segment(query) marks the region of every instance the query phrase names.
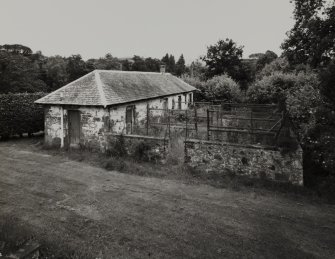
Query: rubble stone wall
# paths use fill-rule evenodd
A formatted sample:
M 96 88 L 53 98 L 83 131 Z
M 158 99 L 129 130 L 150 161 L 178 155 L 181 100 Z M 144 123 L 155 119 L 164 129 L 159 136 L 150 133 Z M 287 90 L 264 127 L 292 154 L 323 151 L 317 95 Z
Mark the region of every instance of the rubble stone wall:
M 248 145 L 243 145 L 219 142 L 192 140 L 187 140 L 185 143 L 185 159 L 193 168 L 202 168 L 204 173 L 209 171 L 216 171 L 224 173 L 227 169 L 239 175 L 244 175 L 250 177 L 272 179 L 270 180 L 289 182 L 299 185 L 303 185 L 302 151 L 300 146 L 298 150 L 284 153 L 278 149 Z

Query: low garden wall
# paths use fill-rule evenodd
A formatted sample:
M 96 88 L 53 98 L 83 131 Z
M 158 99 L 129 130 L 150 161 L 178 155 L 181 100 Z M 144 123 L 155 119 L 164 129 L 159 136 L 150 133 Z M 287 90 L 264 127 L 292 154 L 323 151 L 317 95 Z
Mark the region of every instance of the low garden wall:
M 270 147 L 265 147 L 249 145 L 244 145 L 227 143 L 210 141 L 190 140 L 185 140 L 185 159 L 191 167 L 203 169 L 204 173 L 209 171 L 226 171 L 227 169 L 239 175 L 244 175 L 250 177 L 272 179 L 270 180 L 290 182 L 299 185 L 303 185 L 302 151 L 300 147 L 294 151 L 286 152 Z
M 164 160 L 167 156 L 169 148 L 169 140 L 164 138 L 136 135 L 120 135 L 116 134 L 106 133 L 105 151 L 115 156 L 122 156 L 126 155 L 142 161 L 151 161 L 158 162 Z

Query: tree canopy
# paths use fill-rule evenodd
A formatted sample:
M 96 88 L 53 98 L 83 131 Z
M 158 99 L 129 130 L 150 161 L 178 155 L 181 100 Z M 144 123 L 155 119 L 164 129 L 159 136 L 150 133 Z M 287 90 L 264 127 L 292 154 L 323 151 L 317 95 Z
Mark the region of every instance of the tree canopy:
M 227 39 L 225 40 L 220 40 L 215 44 L 207 47 L 207 54 L 201 58 L 206 64 L 207 68 L 206 75 L 210 78 L 216 75 L 220 75 L 226 73 L 234 79 L 238 77 L 238 72 L 240 68 L 241 64 L 241 60 L 243 52 L 243 46 L 239 46 L 231 39 Z
M 282 43 L 283 55 L 288 58 L 289 62 L 294 65 L 299 64 L 308 64 L 312 67 L 315 68 L 321 65 L 329 63 L 331 59 L 335 57 L 335 1 L 315 0 L 292 0 L 295 6 L 294 13 L 295 25 L 287 34 L 288 38 Z

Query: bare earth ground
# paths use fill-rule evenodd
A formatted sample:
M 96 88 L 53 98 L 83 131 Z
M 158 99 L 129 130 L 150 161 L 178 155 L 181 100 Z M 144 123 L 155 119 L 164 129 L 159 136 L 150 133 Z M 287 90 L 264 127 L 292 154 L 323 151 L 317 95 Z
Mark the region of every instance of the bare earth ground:
M 109 171 L 79 162 L 72 161 L 60 156 L 53 156 L 29 147 L 28 142 L 10 141 L 0 143 L 0 221 L 9 217 L 15 217 L 33 230 L 37 237 L 43 237 L 56 244 L 61 244 L 62 239 L 67 245 L 76 250 L 93 252 L 97 257 L 110 258 L 271 258 L 335 258 L 335 206 L 308 201 L 304 199 L 299 200 L 276 195 L 257 195 L 251 192 L 237 192 L 232 190 L 215 188 L 207 185 L 188 185 L 172 180 L 144 177 Z

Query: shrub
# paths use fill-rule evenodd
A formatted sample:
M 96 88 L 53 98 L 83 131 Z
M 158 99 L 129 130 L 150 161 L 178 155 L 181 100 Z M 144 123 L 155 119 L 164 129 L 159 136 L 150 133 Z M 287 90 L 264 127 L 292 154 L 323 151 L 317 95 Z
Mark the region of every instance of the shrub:
M 233 102 L 241 102 L 242 100 L 242 93 L 241 93 L 239 85 L 230 77 L 226 74 L 220 76 L 216 76 L 206 82 L 205 89 L 205 95 L 206 93 L 208 99 L 214 100 L 216 99 L 221 100 L 225 100 Z
M 113 170 L 120 171 L 120 172 L 124 171 L 126 167 L 126 163 L 122 160 L 118 158 L 112 157 L 105 162 L 104 167 L 105 169 L 109 170 Z
M 141 161 L 150 161 L 151 159 L 150 154 L 151 146 L 147 143 L 143 141 L 141 141 L 136 145 L 134 149 L 133 156 L 136 160 Z
M 106 151 L 108 155 L 110 155 L 116 157 L 123 157 L 127 155 L 127 151 L 124 136 L 122 135 L 115 137 L 110 144 L 110 148 Z
M 44 130 L 44 112 L 43 107 L 37 105 L 33 102 L 44 96 L 46 93 L 37 93 L 29 94 L 25 93 L 23 94 L 6 94 L 0 95 L 0 136 L 4 137 L 8 137 L 12 135 L 27 133 L 32 133 Z
M 194 100 L 198 101 L 205 100 L 209 101 L 214 100 L 225 100 L 233 102 L 241 102 L 243 98 L 242 99 L 242 94 L 239 86 L 229 75 L 225 74 L 224 75 L 216 76 L 211 79 L 207 81 L 202 81 L 198 78 L 192 77 L 184 77 L 183 80 L 196 88 L 200 91 L 196 91 L 194 96 Z

